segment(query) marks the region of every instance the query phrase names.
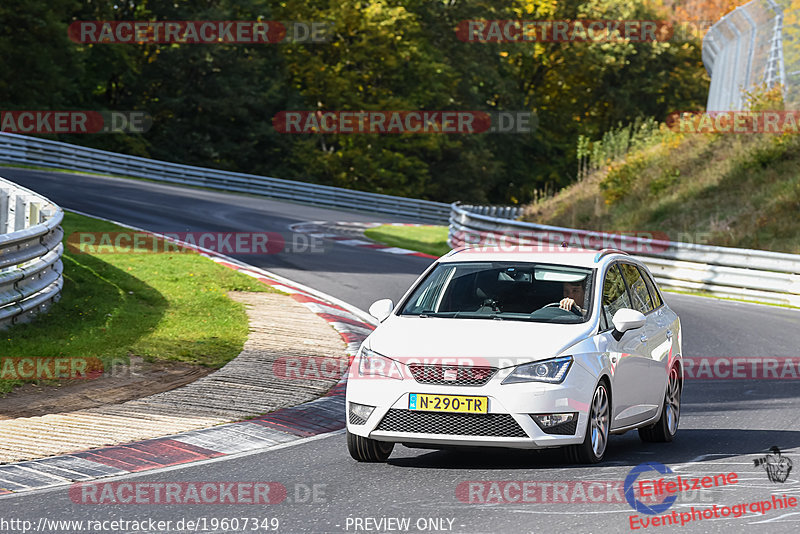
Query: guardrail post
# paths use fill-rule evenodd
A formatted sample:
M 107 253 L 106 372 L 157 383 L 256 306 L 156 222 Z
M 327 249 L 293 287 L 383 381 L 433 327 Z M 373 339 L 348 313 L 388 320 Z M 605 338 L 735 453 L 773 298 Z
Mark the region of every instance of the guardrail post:
M 7 232 L 9 216 L 9 203 L 10 193 L 4 189 L 0 189 L 0 235 L 4 234 Z
M 14 227 L 13 231 L 17 231 L 25 229 L 27 226 L 27 212 L 26 208 L 27 200 L 24 195 L 16 195 L 15 207 L 14 214 L 15 212 Z
M 38 224 L 42 221 L 40 216 L 41 208 L 39 203 L 35 202 L 30 202 L 29 207 L 28 217 L 28 221 L 31 226 Z

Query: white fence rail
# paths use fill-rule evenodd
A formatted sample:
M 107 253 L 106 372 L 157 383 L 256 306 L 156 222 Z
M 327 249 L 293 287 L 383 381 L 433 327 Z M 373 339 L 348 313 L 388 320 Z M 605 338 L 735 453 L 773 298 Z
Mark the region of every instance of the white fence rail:
M 61 208 L 36 193 L 4 179 L 0 178 L 0 329 L 28 319 L 34 315 L 45 311 L 59 298 L 63 283 L 61 255 L 63 251 L 61 222 L 64 214 Z
M 0 134 L 0 162 L 23 164 L 133 176 L 174 183 L 201 186 L 228 191 L 244 192 L 326 206 L 392 214 L 429 222 L 450 221 L 450 246 L 479 243 L 502 236 L 505 243 L 518 245 L 567 243 L 584 248 L 620 248 L 642 258 L 663 286 L 677 290 L 706 291 L 718 296 L 800 306 L 800 255 L 673 242 L 533 224 L 513 220 L 520 208 L 453 205 L 368 193 L 291 181 L 168 163 L 11 134 Z M 59 225 L 63 217 L 62 209 L 35 193 L 0 178 L 0 234 L 0 257 L 0 326 L 21 320 L 28 315 L 44 308 L 58 298 L 63 283 L 61 275 L 62 233 Z
M 742 111 L 745 105 L 743 93 L 763 84 L 770 88 L 781 84 L 788 104 L 787 109 L 797 109 L 796 77 L 787 76 L 784 60 L 784 45 L 796 47 L 800 44 L 792 40 L 784 41 L 784 11 L 788 4 L 787 0 L 753 0 L 729 13 L 712 26 L 704 38 L 702 56 L 707 71 L 711 77 L 707 107 L 707 111 Z
M 451 205 L 450 227 L 448 243 L 453 247 L 468 245 L 488 245 L 529 246 L 557 249 L 563 241 L 571 247 L 592 249 L 615 248 L 625 250 L 643 261 L 663 287 L 674 290 L 705 291 L 715 296 L 790 305 L 800 307 L 800 255 L 684 243 L 542 225 L 495 217 L 478 213 L 486 208 L 456 204 Z
M 410 218 L 421 222 L 446 223 L 449 212 L 449 204 L 443 203 L 357 191 L 347 189 L 254 175 L 178 164 L 132 156 L 14 134 L 0 133 L 0 163 L 22 164 L 135 177 L 164 182 L 205 187 L 225 191 L 246 193 L 328 207 L 389 214 Z

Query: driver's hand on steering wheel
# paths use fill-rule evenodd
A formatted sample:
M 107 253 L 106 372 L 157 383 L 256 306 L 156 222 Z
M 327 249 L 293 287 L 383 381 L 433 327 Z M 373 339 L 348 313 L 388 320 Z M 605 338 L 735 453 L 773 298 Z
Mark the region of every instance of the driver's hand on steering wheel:
M 578 312 L 583 315 L 583 311 L 575 302 L 573 298 L 566 297 L 561 300 L 559 304 L 559 308 L 569 311 Z

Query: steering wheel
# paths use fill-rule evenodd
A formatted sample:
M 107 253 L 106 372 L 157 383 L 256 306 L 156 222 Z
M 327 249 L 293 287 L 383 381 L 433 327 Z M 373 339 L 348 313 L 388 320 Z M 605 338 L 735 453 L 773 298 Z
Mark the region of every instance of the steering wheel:
M 566 312 L 569 312 L 582 317 L 583 313 L 574 308 L 572 309 L 567 310 L 562 308 L 560 308 L 560 302 L 555 302 L 546 305 L 539 309 L 542 309 L 550 307 L 558 307 L 562 310 Z
M 486 298 L 480 307 L 477 311 L 482 313 L 487 312 L 501 312 L 501 310 L 498 301 L 490 298 Z M 485 309 L 488 308 L 488 310 Z

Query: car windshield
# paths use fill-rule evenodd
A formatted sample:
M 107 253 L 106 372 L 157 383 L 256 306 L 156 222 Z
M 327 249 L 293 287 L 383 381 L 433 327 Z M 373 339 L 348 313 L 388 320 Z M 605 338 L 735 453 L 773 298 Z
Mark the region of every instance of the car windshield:
M 580 323 L 588 320 L 592 306 L 592 270 L 562 265 L 515 262 L 463 262 L 463 263 L 439 263 L 416 288 L 399 314 L 427 317 L 516 320 L 567 324 Z

